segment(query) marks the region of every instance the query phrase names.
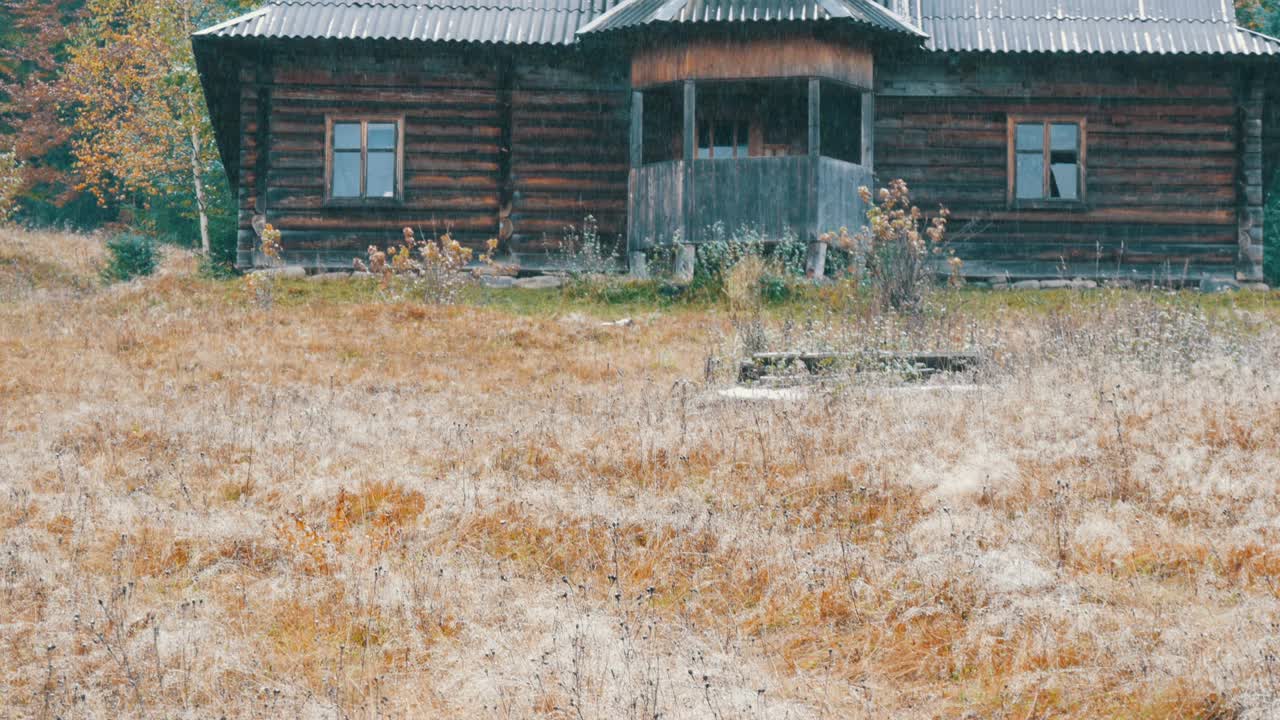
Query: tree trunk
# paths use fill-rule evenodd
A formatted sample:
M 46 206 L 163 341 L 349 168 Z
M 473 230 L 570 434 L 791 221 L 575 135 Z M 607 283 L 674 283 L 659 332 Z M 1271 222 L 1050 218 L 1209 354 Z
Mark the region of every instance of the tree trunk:
M 191 133 L 192 150 L 191 161 L 194 187 L 199 221 L 201 241 L 201 248 L 204 255 L 208 258 L 210 251 L 209 220 L 208 221 L 207 205 L 201 173 L 201 168 L 199 160 L 201 152 L 201 144 L 198 128 L 192 128 Z

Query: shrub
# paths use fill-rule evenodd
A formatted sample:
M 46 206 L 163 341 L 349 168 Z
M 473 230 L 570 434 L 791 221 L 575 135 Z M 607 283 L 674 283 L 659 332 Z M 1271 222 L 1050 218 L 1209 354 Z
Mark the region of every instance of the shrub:
M 270 310 L 274 305 L 276 279 L 275 275 L 269 272 L 256 272 L 248 274 L 245 278 L 245 288 L 251 300 L 262 310 Z M 282 233 L 271 224 L 266 223 L 261 233 L 259 248 L 260 253 L 265 257 L 268 267 L 273 268 L 279 265 L 282 248 L 281 241 Z
M 734 328 L 744 356 L 767 350 L 768 340 L 762 308 L 764 282 L 768 272 L 768 266 L 760 255 L 748 255 L 741 259 L 725 272 L 723 289 L 728 302 L 730 321 Z
M 463 246 L 447 233 L 436 240 L 419 241 L 410 227 L 404 227 L 403 232 L 404 241 L 399 245 L 382 250 L 375 246 L 368 246 L 368 263 L 357 259 L 353 262 L 356 270 L 371 273 L 380 277 L 383 289 L 394 299 L 415 295 L 428 304 L 452 304 L 472 278 L 464 269 L 472 259 L 474 251 Z M 477 259 L 484 263 L 490 263 L 499 241 L 495 238 L 488 241 L 486 252 Z
M 604 274 L 616 271 L 621 266 L 620 259 L 619 243 L 616 237 L 611 244 L 599 235 L 597 221 L 593 216 L 587 214 L 580 229 L 573 226 L 567 227 L 559 245 L 559 251 L 565 261 L 571 275 L 578 276 L 594 274 Z
M 18 193 L 22 182 L 22 167 L 12 152 L 2 152 L 0 156 L 0 223 L 7 222 L 17 210 Z
M 159 249 L 152 238 L 137 234 L 127 233 L 118 235 L 107 241 L 108 262 L 103 271 L 103 277 L 109 281 L 127 281 L 136 277 L 150 275 L 155 271 L 159 260 Z
M 760 257 L 763 253 L 763 241 L 759 234 L 746 229 L 741 229 L 736 233 L 730 235 L 722 223 L 717 223 L 710 228 L 711 239 L 698 245 L 696 251 L 695 284 L 723 289 L 727 275 L 738 263 L 749 257 Z
M 945 245 L 945 233 L 948 211 L 942 207 L 934 218 L 926 220 L 919 208 L 911 204 L 909 190 L 904 180 L 896 179 L 880 190 L 874 204 L 869 188 L 859 187 L 860 196 L 870 207 L 867 213 L 868 225 L 851 238 L 843 228 L 839 234 L 826 234 L 826 241 L 852 254 L 855 259 L 855 268 L 860 269 L 861 261 L 865 261 L 866 279 L 881 307 L 915 312 L 922 308 L 924 295 L 932 284 L 936 272 L 934 261 L 945 255 L 953 278 L 959 278 L 960 262 Z
M 730 236 L 722 223 L 711 227 L 711 239 L 698 246 L 694 285 L 718 291 L 725 289 L 727 276 L 739 263 L 748 258 L 762 258 L 768 261 L 761 288 L 770 297 L 786 296 L 788 289 L 787 278 L 804 276 L 807 245 L 792 230 L 785 228 L 781 237 L 771 241 L 756 229 L 743 226 Z

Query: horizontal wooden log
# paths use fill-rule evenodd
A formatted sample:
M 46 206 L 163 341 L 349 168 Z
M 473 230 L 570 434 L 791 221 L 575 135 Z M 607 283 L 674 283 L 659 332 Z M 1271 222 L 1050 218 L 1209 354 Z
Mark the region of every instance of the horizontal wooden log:
M 1198 243 L 1163 243 L 1149 242 L 1122 246 L 1114 244 L 1068 244 L 1032 240 L 1015 233 L 994 235 L 984 242 L 953 243 L 949 246 L 961 260 L 1037 260 L 1049 262 L 1063 260 L 1074 262 L 1125 263 L 1146 264 L 1169 261 L 1179 262 L 1186 261 L 1211 264 L 1233 262 L 1236 248 L 1230 244 Z
M 395 205 L 380 209 L 387 214 L 401 214 L 423 212 L 439 213 L 496 210 L 499 202 L 497 193 L 484 193 L 473 191 L 452 193 L 440 191 L 406 193 L 404 201 Z M 346 213 L 350 210 L 349 206 L 335 205 L 326 202 L 323 197 L 315 194 L 299 194 L 289 189 L 273 188 L 267 192 L 268 204 L 276 213 L 283 210 L 315 210 L 328 209 L 335 213 Z
M 348 214 L 329 215 L 321 214 L 308 215 L 298 214 L 273 214 L 273 224 L 283 230 L 327 230 L 351 233 L 363 231 L 388 230 L 401 231 L 405 227 L 437 229 L 441 232 L 452 230 L 497 233 L 497 216 L 495 212 L 471 215 L 451 213 L 432 216 L 420 213 L 408 214 L 404 217 L 353 217 Z

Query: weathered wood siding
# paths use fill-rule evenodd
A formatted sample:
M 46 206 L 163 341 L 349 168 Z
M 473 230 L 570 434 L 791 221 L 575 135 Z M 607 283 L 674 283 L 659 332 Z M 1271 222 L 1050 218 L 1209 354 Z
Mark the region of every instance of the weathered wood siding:
M 321 55 L 277 56 L 270 72 L 270 104 L 265 187 L 265 216 L 281 231 L 286 260 L 314 266 L 349 266 L 352 256 L 361 255 L 369 244 L 396 240 L 406 225 L 425 237 L 449 232 L 459 240 L 475 246 L 498 234 L 500 126 L 497 69 L 491 66 L 443 56 L 377 58 L 365 56 Z M 355 117 L 404 115 L 404 202 L 356 207 L 325 204 L 325 117 L 330 114 Z
M 1143 278 L 1209 274 L 1235 276 L 1238 261 L 1239 179 L 1246 150 L 1241 140 L 1240 72 L 1231 66 L 1204 60 L 1127 61 L 1122 58 L 953 58 L 913 55 L 879 61 L 874 140 L 877 178 L 905 178 L 922 209 L 932 210 L 942 203 L 951 210 L 950 236 L 969 273 L 1037 277 L 1059 275 L 1117 275 Z M 1006 205 L 1007 117 L 1011 114 L 1084 117 L 1087 123 L 1086 204 L 1077 210 L 1012 210 Z
M 678 232 L 683 242 L 700 243 L 714 239 L 717 223 L 729 234 L 745 227 L 759 233 L 767 240 L 780 240 L 787 233 L 807 241 L 826 231 L 847 227 L 853 233 L 864 223 L 866 208 L 857 197 L 857 186 L 871 184 L 870 169 L 827 157 L 800 156 L 735 159 L 702 159 L 691 162 L 673 161 L 640 166 L 632 171 L 632 215 L 629 219 L 633 250 L 673 241 Z
M 559 249 L 569 225 L 581 230 L 588 215 L 594 218 L 603 242 L 613 244 L 625 233 L 628 166 L 628 113 L 629 89 L 623 67 L 602 60 L 587 68 L 578 59 L 559 62 L 533 54 L 529 59 L 517 59 L 511 96 L 510 250 L 518 254 L 533 254 Z
M 821 156 L 818 160 L 818 189 L 816 230 L 818 234 L 837 231 L 844 227 L 852 234 L 856 234 L 866 223 L 867 206 L 859 196 L 858 189 L 863 186 L 870 187 L 874 184 L 871 170 L 861 165 Z
M 839 40 L 819 37 L 808 31 L 779 33 L 775 30 L 771 34 L 748 37 L 724 35 L 675 39 L 667 38 L 637 48 L 632 57 L 631 78 L 633 87 L 642 88 L 688 79 L 709 80 L 822 77 L 837 80 L 859 88 L 871 88 L 873 76 L 873 56 L 865 44 L 848 39 Z
M 686 173 L 684 161 L 677 160 L 650 164 L 632 169 L 630 177 L 630 211 L 627 219 L 630 248 L 634 250 L 646 249 L 657 245 L 674 242 L 676 237 L 688 237 L 688 231 L 684 223 L 684 188 Z

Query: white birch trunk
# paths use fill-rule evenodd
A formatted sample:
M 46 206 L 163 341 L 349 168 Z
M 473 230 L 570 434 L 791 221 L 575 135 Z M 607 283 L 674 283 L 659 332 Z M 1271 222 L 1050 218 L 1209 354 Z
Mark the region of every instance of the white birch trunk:
M 192 128 L 191 133 L 192 150 L 191 159 L 193 181 L 199 218 L 202 253 L 207 257 L 210 252 L 209 224 L 206 201 L 199 159 L 201 151 L 201 145 L 198 128 Z

